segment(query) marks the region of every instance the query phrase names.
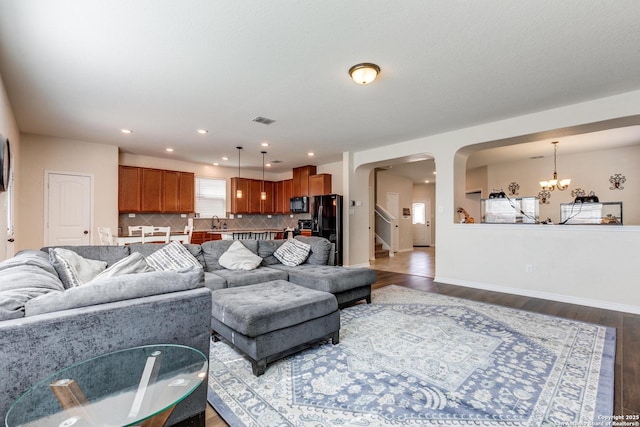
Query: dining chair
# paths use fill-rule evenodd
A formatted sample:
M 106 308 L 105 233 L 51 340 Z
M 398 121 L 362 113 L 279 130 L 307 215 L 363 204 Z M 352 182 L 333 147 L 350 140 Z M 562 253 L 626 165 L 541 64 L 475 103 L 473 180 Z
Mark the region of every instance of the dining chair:
M 162 227 L 146 226 L 142 226 L 142 243 L 157 242 L 169 243 L 170 239 L 170 227 Z
M 137 234 L 138 233 L 142 233 L 143 226 L 128 226 L 128 232 L 129 236 L 132 236 Z
M 183 241 L 182 239 L 182 243 L 185 244 L 189 244 L 191 241 L 192 236 L 193 232 L 193 225 L 186 225 L 184 229 L 184 234 L 186 234 L 187 235 Z
M 112 232 L 110 227 L 97 227 L 100 245 L 115 245 Z
M 264 231 L 266 232 L 253 232 L 253 239 L 258 240 L 266 240 L 268 235 L 268 232 Z
M 233 232 L 233 240 L 250 239 L 252 239 L 252 232 Z

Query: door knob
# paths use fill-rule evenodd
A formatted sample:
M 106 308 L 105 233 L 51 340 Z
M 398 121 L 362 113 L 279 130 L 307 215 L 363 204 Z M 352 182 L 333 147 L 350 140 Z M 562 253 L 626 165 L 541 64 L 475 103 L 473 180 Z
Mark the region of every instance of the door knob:
M 85 234 L 85 235 L 90 233 L 87 231 L 89 230 L 84 230 L 83 234 Z

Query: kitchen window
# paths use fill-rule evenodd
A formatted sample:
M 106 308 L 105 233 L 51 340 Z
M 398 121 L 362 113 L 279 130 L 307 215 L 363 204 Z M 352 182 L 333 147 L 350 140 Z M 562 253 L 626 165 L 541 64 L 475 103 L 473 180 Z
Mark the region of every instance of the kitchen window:
M 195 207 L 196 215 L 202 218 L 207 218 L 215 216 L 222 218 L 226 217 L 226 179 L 206 178 L 195 177 Z

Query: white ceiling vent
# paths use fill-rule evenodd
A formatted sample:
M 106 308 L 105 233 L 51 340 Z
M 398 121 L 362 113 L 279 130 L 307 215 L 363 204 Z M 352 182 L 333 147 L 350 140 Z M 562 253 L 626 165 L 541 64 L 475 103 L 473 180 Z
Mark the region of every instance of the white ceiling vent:
M 252 121 L 260 123 L 267 125 L 269 125 L 275 122 L 275 120 L 259 116 L 258 116 L 253 119 L 252 120 Z

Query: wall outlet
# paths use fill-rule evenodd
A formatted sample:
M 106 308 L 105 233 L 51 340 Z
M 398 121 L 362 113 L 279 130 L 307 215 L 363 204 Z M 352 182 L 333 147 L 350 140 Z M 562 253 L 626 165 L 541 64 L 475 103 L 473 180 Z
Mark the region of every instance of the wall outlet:
M 229 214 L 229 219 L 234 219 L 234 214 Z
M 272 217 L 272 215 L 267 215 L 267 218 L 271 219 Z
M 181 218 L 187 218 L 187 214 L 181 214 Z
M 531 264 L 526 264 L 525 267 L 525 272 L 528 273 L 533 273 L 533 265 Z
M 134 213 L 129 213 L 128 216 L 130 218 L 135 218 L 136 216 L 136 214 Z
M 241 213 L 240 215 L 239 213 L 237 216 L 238 219 L 241 219 L 242 217 Z

